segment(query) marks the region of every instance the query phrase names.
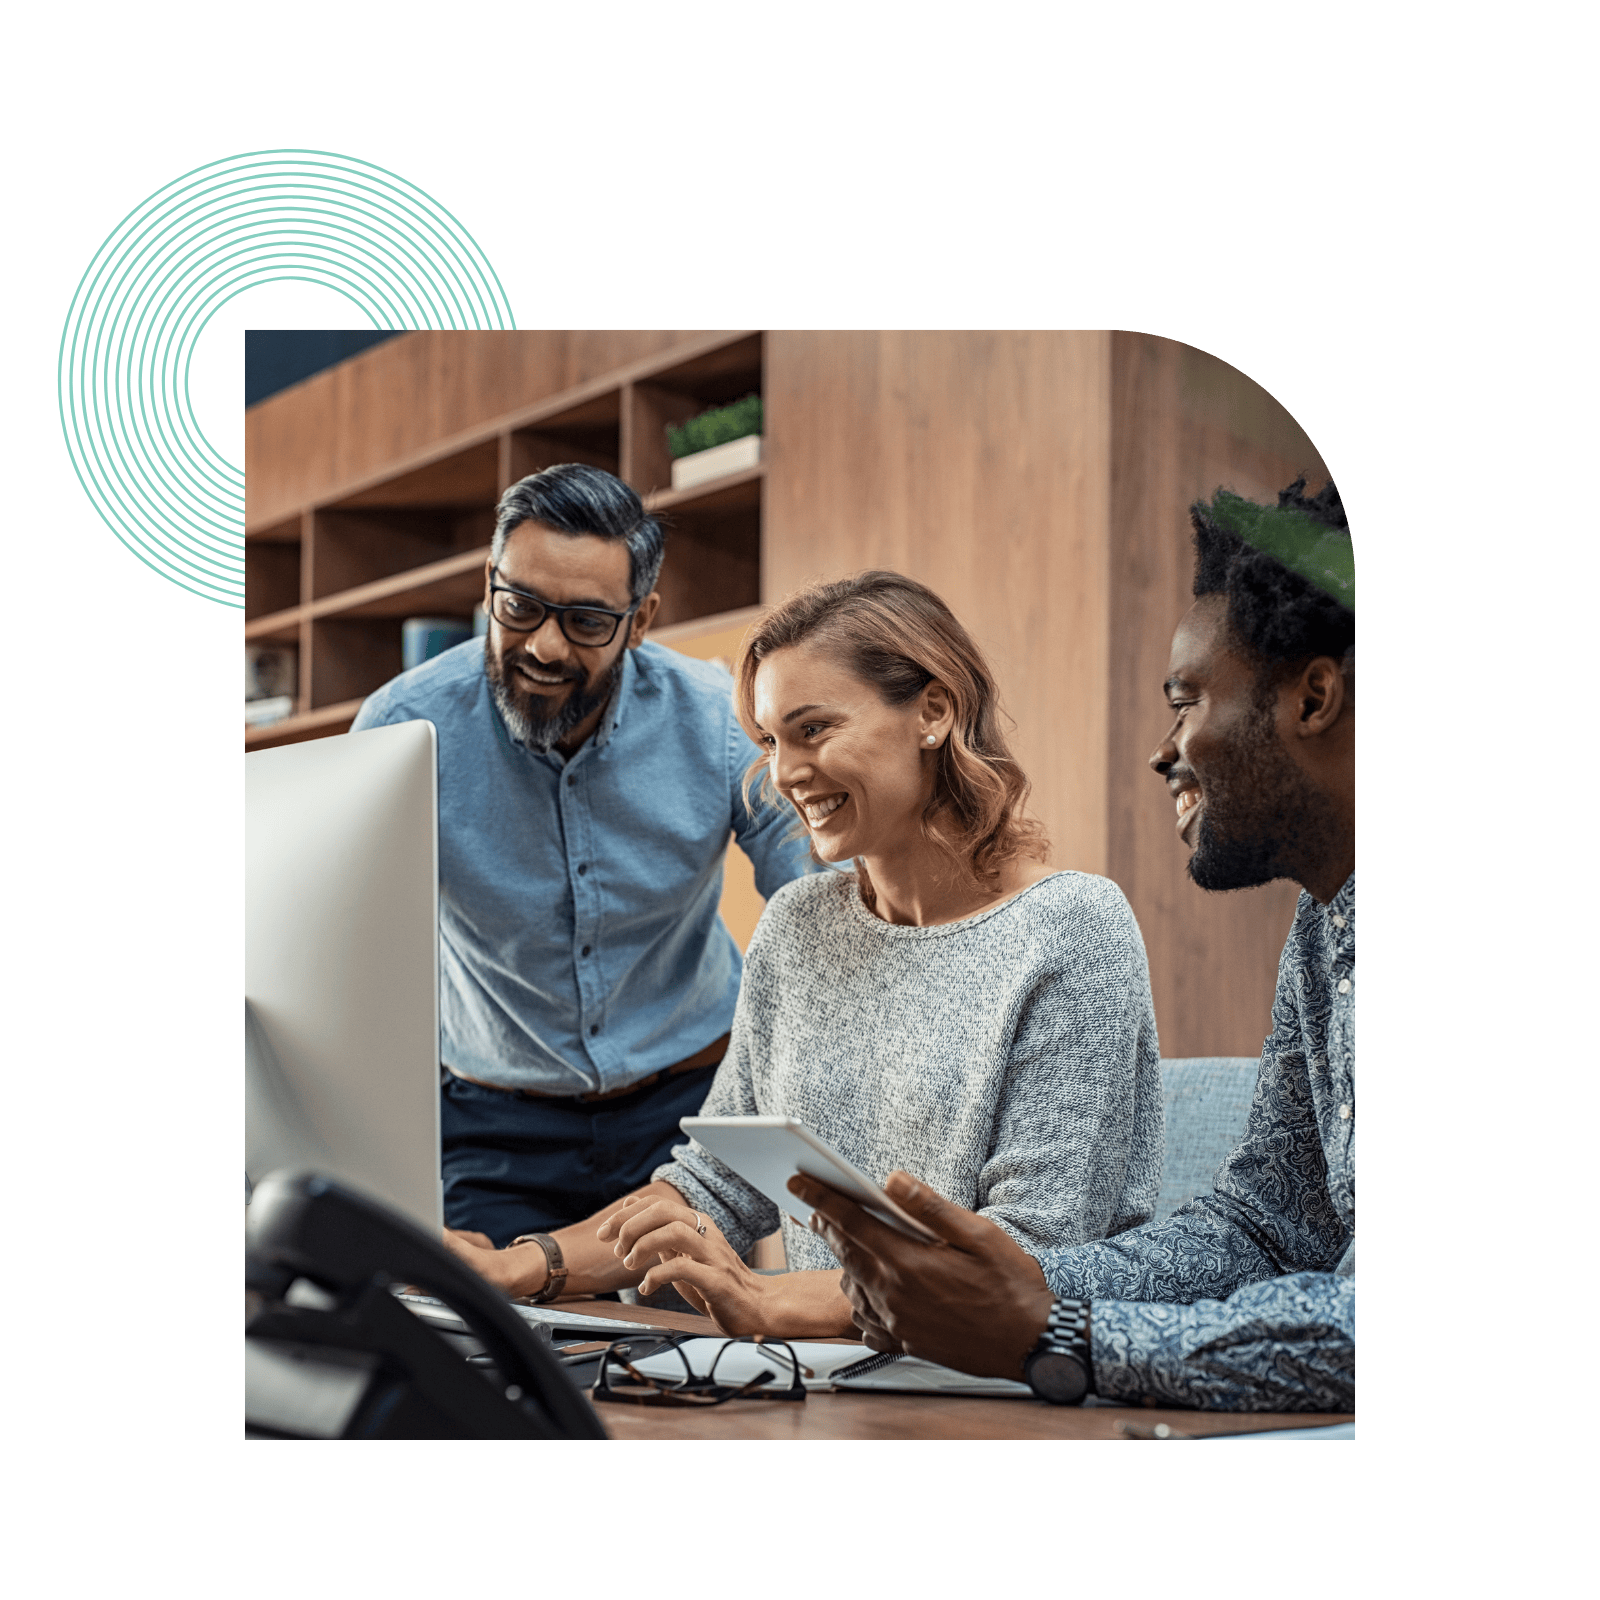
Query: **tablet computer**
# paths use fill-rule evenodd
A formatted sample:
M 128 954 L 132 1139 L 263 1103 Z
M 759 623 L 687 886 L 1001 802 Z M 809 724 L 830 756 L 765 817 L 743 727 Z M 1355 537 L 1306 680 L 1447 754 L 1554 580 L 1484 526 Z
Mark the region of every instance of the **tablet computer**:
M 937 1236 L 896 1204 L 879 1186 L 831 1148 L 797 1119 L 779 1116 L 748 1116 L 744 1117 L 682 1117 L 681 1129 L 802 1225 L 808 1225 L 813 1209 L 787 1190 L 788 1178 L 802 1172 L 840 1191 L 884 1223 L 915 1238 L 936 1242 Z

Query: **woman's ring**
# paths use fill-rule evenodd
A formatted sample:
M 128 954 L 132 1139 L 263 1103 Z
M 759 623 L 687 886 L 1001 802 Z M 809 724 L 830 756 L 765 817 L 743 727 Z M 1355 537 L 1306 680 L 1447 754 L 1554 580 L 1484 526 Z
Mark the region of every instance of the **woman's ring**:
M 706 1222 L 702 1218 L 700 1213 L 695 1212 L 696 1226 L 697 1235 L 704 1236 L 706 1232 Z

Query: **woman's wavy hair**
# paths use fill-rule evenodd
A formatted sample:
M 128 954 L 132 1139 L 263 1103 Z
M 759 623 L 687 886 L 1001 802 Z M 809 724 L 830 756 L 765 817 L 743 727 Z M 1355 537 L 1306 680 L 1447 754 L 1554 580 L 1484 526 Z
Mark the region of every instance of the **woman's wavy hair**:
M 933 790 L 921 820 L 925 835 L 943 848 L 971 878 L 986 886 L 994 884 L 1003 865 L 1018 856 L 1047 861 L 1050 847 L 1044 828 L 1023 812 L 1031 784 L 1006 745 L 996 683 L 982 652 L 942 600 L 927 586 L 892 571 L 875 570 L 805 587 L 758 619 L 745 638 L 736 670 L 735 707 L 746 733 L 760 742 L 754 715 L 754 683 L 759 664 L 774 652 L 809 640 L 827 647 L 890 706 L 905 706 L 935 679 L 949 691 L 954 717 L 951 734 L 937 752 Z M 766 756 L 761 756 L 748 768 L 743 784 L 747 803 L 758 776 L 763 798 L 777 799 Z M 871 897 L 863 864 L 857 862 L 864 892 Z

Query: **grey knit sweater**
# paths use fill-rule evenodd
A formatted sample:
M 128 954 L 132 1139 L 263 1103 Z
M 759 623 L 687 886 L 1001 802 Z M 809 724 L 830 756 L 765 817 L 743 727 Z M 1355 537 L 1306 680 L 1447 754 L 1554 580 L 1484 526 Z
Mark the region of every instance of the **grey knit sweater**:
M 703 1108 L 704 1115 L 787 1115 L 798 1119 L 876 1181 L 901 1166 L 955 1202 L 991 1217 L 1031 1251 L 1099 1239 L 1148 1221 L 1159 1187 L 1163 1134 L 1158 1047 L 1144 946 L 1131 908 L 1116 885 L 1101 877 L 1062 871 L 996 907 L 951 925 L 890 926 L 864 908 L 852 873 L 828 872 L 791 881 L 771 898 L 749 947 L 729 1048 Z M 654 1173 L 713 1219 L 740 1253 L 779 1225 L 778 1209 L 692 1140 Z M 784 1244 L 792 1270 L 835 1268 L 839 1264 L 821 1240 L 783 1216 Z

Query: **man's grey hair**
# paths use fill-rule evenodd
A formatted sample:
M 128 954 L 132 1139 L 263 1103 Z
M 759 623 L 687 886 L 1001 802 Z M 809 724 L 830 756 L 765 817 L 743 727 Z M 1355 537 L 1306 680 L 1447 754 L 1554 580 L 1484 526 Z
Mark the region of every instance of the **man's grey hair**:
M 630 600 L 636 605 L 655 588 L 664 553 L 665 534 L 659 522 L 646 512 L 638 495 L 615 475 L 593 466 L 571 463 L 551 466 L 512 485 L 500 498 L 490 559 L 498 567 L 509 533 L 523 522 L 531 520 L 572 536 L 588 536 L 625 541 L 630 557 Z

